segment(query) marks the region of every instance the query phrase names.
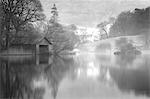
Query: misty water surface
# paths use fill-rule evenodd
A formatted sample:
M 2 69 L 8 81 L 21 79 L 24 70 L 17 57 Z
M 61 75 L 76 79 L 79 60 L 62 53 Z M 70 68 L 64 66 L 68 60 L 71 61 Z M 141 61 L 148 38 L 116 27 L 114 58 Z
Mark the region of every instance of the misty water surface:
M 0 98 L 11 99 L 127 99 L 125 98 L 132 99 L 142 99 L 149 98 L 150 94 L 150 55 L 128 56 L 116 56 L 112 55 L 112 56 L 107 55 L 89 54 L 84 54 L 73 56 L 42 56 L 38 57 L 32 56 L 4 57 L 0 59 Z

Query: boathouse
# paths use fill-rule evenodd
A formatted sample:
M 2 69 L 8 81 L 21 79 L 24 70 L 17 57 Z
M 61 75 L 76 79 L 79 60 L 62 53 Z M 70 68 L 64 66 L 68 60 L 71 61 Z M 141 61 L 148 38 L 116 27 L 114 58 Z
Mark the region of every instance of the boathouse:
M 35 53 L 38 54 L 47 54 L 52 53 L 52 43 L 45 37 L 43 38 L 37 42 L 35 43 L 36 47 L 36 49 Z
M 33 55 L 44 54 L 48 55 L 52 53 L 52 44 L 46 37 L 42 37 L 42 38 L 35 40 L 28 40 L 24 38 L 21 38 L 21 40 L 17 39 L 17 41 L 13 41 L 9 47 L 9 49 L 7 50 L 2 51 L 1 55 Z

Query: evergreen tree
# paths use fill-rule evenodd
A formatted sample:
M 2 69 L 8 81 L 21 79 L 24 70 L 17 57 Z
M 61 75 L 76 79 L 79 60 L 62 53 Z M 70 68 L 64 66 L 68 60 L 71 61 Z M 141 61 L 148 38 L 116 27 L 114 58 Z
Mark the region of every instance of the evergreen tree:
M 51 9 L 51 11 L 52 17 L 51 15 L 50 23 L 57 23 L 58 21 L 58 13 L 55 3 Z

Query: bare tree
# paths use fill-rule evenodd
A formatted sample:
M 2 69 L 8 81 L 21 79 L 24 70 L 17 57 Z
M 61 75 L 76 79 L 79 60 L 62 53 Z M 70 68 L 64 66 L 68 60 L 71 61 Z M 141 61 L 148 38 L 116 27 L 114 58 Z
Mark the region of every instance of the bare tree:
M 44 30 L 45 34 L 44 36 L 52 43 L 53 47 L 53 49 L 54 53 L 58 53 L 57 54 L 65 50 L 69 50 L 73 49 L 73 48 L 75 44 L 75 38 L 76 38 L 75 34 L 71 31 L 65 29 L 64 26 L 61 25 L 57 23 L 51 23 L 53 24 L 48 24 L 47 27 L 46 26 Z
M 101 36 L 105 36 L 105 34 L 107 39 L 109 37 L 107 29 L 107 27 L 109 24 L 113 24 L 115 22 L 115 18 L 114 17 L 110 17 L 108 21 L 104 21 L 97 25 L 97 26 L 100 30 L 101 31 L 100 34 Z M 102 35 L 102 32 L 106 32 L 104 33 Z
M 15 32 L 15 36 L 18 36 L 18 33 L 27 23 L 32 22 L 33 22 L 44 19 L 45 16 L 44 15 L 42 12 L 42 6 L 39 0 L 1 0 L 0 2 L 1 6 L 1 10 L 4 12 L 2 16 L 3 16 L 4 20 L 4 27 L 6 35 L 6 45 L 8 48 L 9 44 L 9 38 L 11 37 L 9 37 L 12 30 L 13 30 L 17 31 Z
M 106 27 L 109 23 L 105 21 L 103 22 L 102 22 L 96 26 L 100 29 L 100 30 L 106 32 L 104 34 L 100 33 L 101 37 L 102 36 L 105 34 L 108 39 L 108 33 L 106 29 Z
M 51 10 L 52 10 L 51 13 L 52 15 L 50 20 L 45 24 L 44 29 L 44 34 L 43 36 L 45 37 L 52 43 L 53 47 L 53 52 L 57 54 L 63 51 L 68 50 L 72 50 L 75 44 L 75 39 L 76 37 L 73 31 L 77 28 L 75 27 L 77 26 L 73 25 L 67 27 L 62 25 L 58 23 L 58 12 L 55 4 L 54 4 Z

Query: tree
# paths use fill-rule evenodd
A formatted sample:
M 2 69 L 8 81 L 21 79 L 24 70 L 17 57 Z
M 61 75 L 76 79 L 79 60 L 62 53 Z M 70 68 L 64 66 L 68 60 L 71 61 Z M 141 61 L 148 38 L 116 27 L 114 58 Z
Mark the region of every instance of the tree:
M 149 17 L 150 7 L 143 9 L 138 9 L 136 8 L 132 13 L 131 11 L 123 12 L 120 14 L 119 15 L 116 20 L 115 22 L 110 29 L 110 36 L 125 36 L 129 35 L 127 36 L 136 35 L 144 35 L 145 37 L 145 43 L 148 47 L 149 43 L 150 34 L 149 36 L 150 24 L 149 26 L 150 22 Z
M 110 17 L 108 21 L 104 21 L 97 25 L 97 29 L 98 27 L 100 31 L 100 36 L 103 37 L 101 36 L 106 35 L 106 38 L 110 37 L 109 36 L 108 29 L 107 31 L 108 25 L 109 25 L 114 23 L 115 19 L 114 17 Z M 103 34 L 103 32 L 104 32 L 104 33 Z
M 78 30 L 77 29 L 77 26 L 74 24 L 70 24 L 72 25 L 67 26 L 68 29 L 74 31 Z
M 116 20 L 112 27 L 111 26 L 110 32 L 111 36 L 115 36 L 119 35 L 117 36 L 124 35 L 131 35 L 146 34 L 149 30 L 149 25 L 150 21 L 149 18 L 149 14 L 150 8 L 142 9 L 138 9 L 136 8 L 133 12 L 129 11 L 125 12 L 123 12 L 120 14 L 119 15 Z
M 57 23 L 58 21 L 58 13 L 55 3 L 51 9 L 51 13 L 52 15 L 50 21 L 52 23 Z
M 58 22 L 58 13 L 55 3 L 54 6 L 53 5 L 51 13 L 52 15 L 50 19 L 44 27 L 44 34 L 43 36 L 45 37 L 52 43 L 53 47 L 53 51 L 56 55 L 57 54 L 63 51 L 67 50 L 71 50 L 73 49 L 75 45 L 77 40 L 76 41 L 76 36 L 74 32 L 74 29 L 77 28 L 73 25 L 72 25 L 68 27 L 64 26 L 59 23 Z
M 130 12 L 129 11 L 127 12 L 123 12 L 119 15 L 117 19 L 113 25 L 110 30 L 110 35 L 113 36 L 111 35 L 118 36 L 127 35 L 128 33 L 128 31 L 130 27 L 128 24 L 131 23 L 129 24 L 133 25 L 133 21 L 131 21 L 130 17 L 132 17 Z M 117 34 L 112 34 L 115 33 Z
M 19 31 L 19 36 L 15 37 L 16 38 L 11 39 L 11 44 L 29 44 L 34 43 L 37 39 L 41 38 L 41 32 L 38 28 L 37 30 L 37 27 L 34 27 L 34 25 L 30 23 L 26 24 L 27 25 L 23 28 L 25 29 L 21 31 Z
M 109 23 L 105 21 L 101 23 L 96 26 L 100 29 L 100 34 L 102 37 L 102 34 L 103 36 L 102 31 L 106 32 L 104 33 L 108 39 L 108 34 L 106 28 L 106 27 L 108 24 Z
M 74 32 L 67 29 L 65 27 L 58 23 L 54 23 L 52 24 L 48 24 L 44 32 L 45 32 L 45 37 L 46 37 L 48 38 L 51 43 L 52 41 L 53 49 L 54 53 L 58 53 L 57 54 L 65 50 L 72 50 L 74 47 L 77 41 L 77 40 L 76 36 L 77 37 L 74 33 Z
M 42 12 L 42 6 L 39 0 L 1 0 L 0 3 L 1 9 L 3 12 L 2 16 L 4 21 L 4 25 L 3 23 L 4 28 L 3 28 L 5 32 L 4 32 L 6 36 L 5 39 L 6 37 L 6 47 L 8 48 L 10 41 L 9 43 L 10 36 L 9 38 L 11 31 L 13 31 L 14 30 L 16 35 L 14 36 L 18 36 L 18 32 L 23 29 L 26 25 L 27 24 L 31 22 L 35 22 L 39 20 L 41 20 L 45 17 L 43 13 Z

